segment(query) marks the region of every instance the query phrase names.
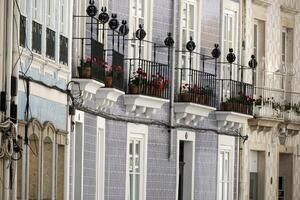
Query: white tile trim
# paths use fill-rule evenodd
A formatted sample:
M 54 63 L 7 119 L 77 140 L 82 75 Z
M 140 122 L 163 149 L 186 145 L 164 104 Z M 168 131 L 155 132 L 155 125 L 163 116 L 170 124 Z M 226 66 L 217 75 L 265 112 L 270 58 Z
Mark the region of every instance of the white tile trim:
M 96 200 L 104 200 L 104 194 L 105 176 L 105 134 L 105 119 L 100 117 L 97 117 L 97 133 L 96 146 Z
M 229 195 L 229 199 L 233 199 L 234 197 L 234 185 L 235 185 L 234 181 L 235 167 L 234 169 L 235 151 L 235 137 L 223 135 L 219 135 L 218 142 L 218 154 L 217 158 L 218 158 L 217 164 L 218 162 L 217 169 L 217 200 L 219 199 L 219 175 L 220 177 L 219 170 L 219 158 L 220 152 L 223 150 L 225 150 L 230 153 L 229 154 L 230 163 L 229 168 L 229 175 L 230 177 L 229 182 L 230 180 L 229 186 L 230 190 L 229 188 L 230 193 Z
M 129 161 L 128 157 L 129 153 L 129 142 L 130 138 L 134 137 L 135 138 L 140 138 L 144 141 L 143 144 L 143 167 L 142 165 L 143 174 L 144 178 L 143 176 L 142 186 L 143 190 L 139 192 L 142 192 L 142 199 L 139 200 L 146 200 L 147 172 L 147 161 L 148 133 L 148 126 L 145 125 L 128 123 L 127 126 L 127 141 L 126 160 L 126 185 L 125 196 L 125 200 L 130 200 L 128 199 L 129 189 L 129 175 L 128 170 L 129 172 L 128 165 Z
M 191 186 L 192 184 L 191 191 L 191 200 L 194 200 L 194 187 L 195 163 L 195 132 L 187 131 L 177 131 L 177 135 L 176 142 L 177 147 L 176 164 L 176 200 L 178 200 L 178 195 L 179 177 L 179 145 L 180 141 L 188 141 L 193 143 L 192 152 L 193 150 L 192 161 L 192 178 L 191 182 L 192 180 Z

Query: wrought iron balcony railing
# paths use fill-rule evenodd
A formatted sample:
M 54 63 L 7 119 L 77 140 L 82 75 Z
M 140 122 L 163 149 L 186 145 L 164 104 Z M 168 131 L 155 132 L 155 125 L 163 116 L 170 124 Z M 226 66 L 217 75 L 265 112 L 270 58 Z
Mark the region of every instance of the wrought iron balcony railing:
M 78 72 L 79 76 L 75 78 L 92 79 L 93 79 L 104 83 L 105 75 L 105 70 L 104 66 L 105 64 L 103 56 L 103 44 L 93 39 L 90 39 L 90 43 L 88 43 L 84 44 L 85 39 L 83 37 L 81 40 L 81 45 L 82 53 L 80 62 L 80 66 L 78 66 Z M 84 47 L 88 48 L 89 52 L 85 53 L 86 57 L 84 58 L 83 51 Z
M 218 79 L 220 90 L 220 110 L 225 111 L 231 111 L 245 114 L 250 115 L 252 115 L 252 110 L 254 101 L 253 96 L 254 88 L 252 84 L 250 84 L 234 80 L 228 79 L 220 79 L 219 81 Z
M 54 31 L 49 28 L 47 28 L 46 31 L 46 56 L 49 58 L 54 60 L 55 58 L 55 31 Z
M 60 54 L 59 60 L 61 63 L 66 64 L 68 63 L 68 38 L 67 38 L 62 35 L 60 35 L 60 52 L 59 56 Z
M 168 65 L 163 64 L 156 62 L 146 60 L 137 58 L 129 59 L 126 60 L 128 64 L 129 68 L 129 81 L 128 86 L 127 93 L 132 94 L 141 94 L 156 97 L 167 99 L 169 98 L 169 69 Z
M 25 44 L 26 40 L 26 17 L 22 15 L 20 15 L 20 34 L 19 32 L 20 36 L 20 44 L 19 44 L 20 46 L 25 47 L 26 43 Z
M 254 106 L 253 111 L 254 116 L 259 117 L 268 118 L 283 119 L 289 121 L 296 121 L 300 120 L 300 92 L 293 92 L 287 91 L 283 89 L 279 89 L 264 87 L 255 87 L 255 102 Z
M 32 21 L 32 50 L 36 52 L 37 53 L 41 54 L 41 47 L 42 43 L 41 39 L 42 37 L 42 25 L 34 21 Z
M 191 102 L 208 106 L 215 107 L 216 99 L 216 77 L 214 74 L 210 74 L 202 71 L 188 68 L 180 68 L 176 69 L 179 79 L 179 88 L 176 96 L 175 101 L 180 102 Z

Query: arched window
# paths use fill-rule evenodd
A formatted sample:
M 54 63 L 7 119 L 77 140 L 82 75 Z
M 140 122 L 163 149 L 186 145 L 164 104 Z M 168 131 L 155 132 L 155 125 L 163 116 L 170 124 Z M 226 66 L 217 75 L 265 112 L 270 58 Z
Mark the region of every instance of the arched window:
M 38 199 L 39 194 L 38 196 L 39 186 L 38 184 L 39 180 L 39 139 L 36 134 L 32 134 L 29 139 L 29 150 L 30 148 L 29 157 L 29 199 Z
M 43 171 L 42 176 L 43 174 L 42 181 L 42 198 L 45 199 L 52 199 L 55 192 L 54 193 L 55 187 L 54 188 L 55 178 L 55 168 L 56 164 L 55 159 L 55 129 L 52 124 L 48 123 L 44 126 L 43 137 L 43 142 L 42 146 L 43 152 L 42 158 L 43 156 Z

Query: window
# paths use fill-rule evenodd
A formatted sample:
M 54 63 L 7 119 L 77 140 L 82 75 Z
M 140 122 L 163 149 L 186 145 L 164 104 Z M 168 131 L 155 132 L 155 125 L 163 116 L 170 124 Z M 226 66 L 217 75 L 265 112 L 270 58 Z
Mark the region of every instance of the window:
M 56 17 L 55 8 L 55 0 L 47 0 L 46 11 L 46 22 L 48 23 L 46 23 L 48 27 L 54 28 L 55 26 L 55 15 Z
M 151 6 L 152 0 L 133 0 L 128 2 L 130 2 L 130 21 L 129 25 L 130 25 L 129 31 L 130 29 L 129 37 L 136 39 L 135 34 L 136 30 L 139 28 L 139 24 L 142 24 L 144 29 L 146 32 L 146 38 L 149 38 L 149 35 L 151 35 L 150 30 L 151 25 L 150 19 L 151 21 L 152 13 Z M 133 58 L 138 58 L 139 56 L 139 42 L 135 40 L 132 40 L 130 44 L 130 56 Z M 150 56 L 150 52 L 149 48 L 151 47 L 144 42 L 142 42 L 141 49 L 141 58 L 146 59 Z
M 65 133 L 59 131 L 49 122 L 42 125 L 38 120 L 33 120 L 29 126 L 29 144 L 23 146 L 25 152 L 28 152 L 28 158 L 24 157 L 23 156 L 22 161 L 18 162 L 17 181 L 17 199 L 51 199 L 64 200 L 65 177 L 65 161 L 64 157 L 65 153 L 66 137 Z M 21 131 L 20 133 L 24 138 L 24 131 Z M 25 180 L 28 184 L 23 184 Z M 27 176 L 28 180 L 23 178 Z M 25 130 L 23 126 L 21 130 Z
M 68 0 L 60 0 L 60 32 L 66 36 L 68 33 L 68 12 L 69 14 L 68 9 Z
M 132 200 L 136 200 L 140 199 L 140 196 L 139 191 L 141 190 L 140 186 L 141 178 L 141 145 L 142 141 L 139 139 L 135 139 L 131 138 L 129 144 L 129 175 L 130 187 L 129 191 L 130 191 L 129 195 L 129 199 Z
M 250 166 L 249 169 L 250 174 L 249 179 L 249 196 L 250 200 L 255 200 L 264 199 L 264 195 L 265 175 L 265 152 L 261 151 L 258 151 L 250 150 L 249 157 Z
M 293 30 L 292 28 L 282 27 L 281 38 L 281 67 L 279 76 L 281 76 L 278 78 L 280 83 L 279 88 L 282 89 L 286 89 L 290 90 L 290 85 L 287 85 L 288 81 L 289 80 L 285 80 L 285 75 L 283 74 L 289 74 L 293 73 Z
M 226 58 L 230 48 L 233 48 L 235 54 L 237 55 L 237 36 L 236 32 L 237 22 L 237 14 L 236 12 L 231 10 L 226 9 L 224 10 L 223 21 L 223 51 L 222 49 L 223 54 L 223 58 L 222 58 L 224 62 L 228 62 Z M 232 75 L 230 78 L 230 69 L 231 71 L 230 65 L 226 64 L 222 66 L 222 78 L 226 79 L 230 79 L 237 80 L 238 78 L 238 70 L 237 66 L 232 65 Z
M 234 166 L 234 159 L 235 161 L 234 155 L 235 143 L 235 139 L 230 136 L 221 135 L 219 136 L 218 159 L 218 195 L 217 199 L 220 200 L 231 200 L 235 198 L 233 193 L 234 185 L 235 183 L 233 178 L 234 174 L 234 172 L 236 169 Z
M 257 68 L 256 68 L 253 81 L 256 86 L 262 86 L 264 81 L 264 69 L 265 45 L 265 22 L 261 20 L 255 19 L 254 18 L 253 37 L 253 55 L 255 56 L 258 63 Z M 247 73 L 247 71 L 245 71 L 243 72 Z
M 128 144 L 127 173 L 127 200 L 145 200 L 146 186 L 146 157 L 147 149 L 146 151 L 147 143 L 147 137 L 148 127 L 143 125 L 128 124 L 128 134 L 129 132 Z
M 44 1 L 38 0 L 32 0 L 32 18 L 33 20 L 38 22 L 42 22 L 42 18 L 41 14 L 42 8 L 42 2 Z
M 180 36 L 180 50 L 184 51 L 188 51 L 186 49 L 186 43 L 190 40 L 191 36 L 196 44 L 197 47 L 198 45 L 197 43 L 198 39 L 198 32 L 197 27 L 198 29 L 197 23 L 198 19 L 197 15 L 198 1 L 194 0 L 184 0 L 183 2 L 182 0 L 181 12 L 181 16 L 180 20 L 181 26 L 180 31 L 181 29 Z M 182 52 L 181 54 L 180 52 L 180 59 L 181 67 L 189 69 L 190 68 L 190 57 L 191 59 L 191 68 L 195 68 L 197 64 L 195 58 L 196 57 L 192 54 L 191 58 L 190 54 L 186 52 Z M 188 81 L 188 70 L 182 70 L 183 75 L 181 75 L 184 81 Z
M 98 131 L 96 137 L 96 169 L 96 200 L 104 200 L 104 180 L 105 176 L 104 172 L 105 166 L 105 119 L 103 118 L 97 117 L 97 125 Z
M 229 200 L 230 198 L 230 152 L 225 150 L 221 150 L 219 154 L 219 199 L 217 200 Z

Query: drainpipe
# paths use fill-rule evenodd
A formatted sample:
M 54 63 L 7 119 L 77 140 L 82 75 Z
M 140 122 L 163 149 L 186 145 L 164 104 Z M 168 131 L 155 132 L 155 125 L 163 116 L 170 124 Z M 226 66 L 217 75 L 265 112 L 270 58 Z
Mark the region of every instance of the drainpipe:
M 170 129 L 170 135 L 169 140 L 170 138 L 169 145 L 169 160 L 173 158 L 173 142 L 174 132 L 173 128 L 174 124 L 174 102 L 175 84 L 175 47 L 173 47 L 172 50 L 172 57 L 171 74 L 170 78 L 171 82 L 170 96 L 169 111 Z M 176 6 L 178 1 L 177 0 L 173 0 L 173 28 L 172 32 L 174 40 L 176 39 L 176 10 L 177 12 Z
M 14 1 L 10 0 L 9 1 L 5 1 L 6 3 L 6 32 L 5 55 L 6 77 L 6 118 L 8 119 L 10 118 L 10 114 L 11 108 L 10 110 L 11 102 L 11 86 L 12 66 L 13 50 L 12 46 L 13 42 L 13 5 Z M 3 179 L 3 190 L 4 188 L 3 196 L 3 200 L 9 200 L 10 184 L 10 169 L 9 167 L 10 161 L 7 159 L 4 160 L 3 170 L 4 174 Z

